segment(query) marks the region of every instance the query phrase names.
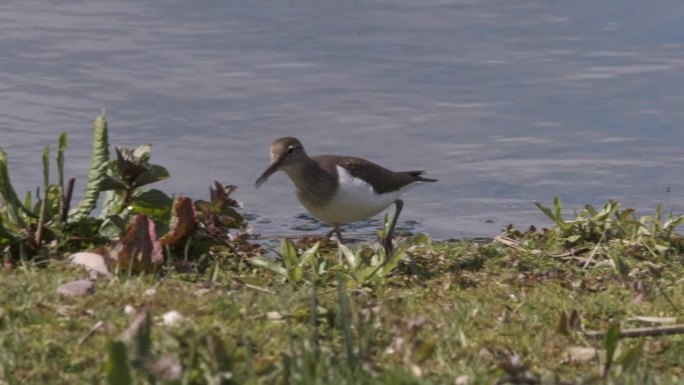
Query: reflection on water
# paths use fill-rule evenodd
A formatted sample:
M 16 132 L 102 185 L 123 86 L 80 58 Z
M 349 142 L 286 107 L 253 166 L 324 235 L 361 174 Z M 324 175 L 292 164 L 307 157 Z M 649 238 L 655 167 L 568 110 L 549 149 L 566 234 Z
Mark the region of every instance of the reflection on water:
M 319 228 L 301 225 L 301 209 L 284 174 L 275 176 L 257 192 L 252 183 L 268 161 L 268 146 L 275 137 L 293 135 L 301 138 L 310 153 L 338 153 L 362 156 L 395 169 L 426 169 L 441 182 L 419 187 L 406 195 L 404 218 L 410 226 L 442 237 L 491 235 L 507 225 L 548 224 L 531 202 L 548 202 L 558 193 L 568 208 L 615 198 L 649 212 L 662 200 L 672 210 L 684 213 L 684 185 L 682 181 L 684 104 L 684 48 L 681 43 L 684 2 L 668 0 L 657 3 L 604 4 L 591 1 L 562 2 L 483 0 L 334 2 L 165 2 L 163 7 L 150 3 L 33 0 L 0 4 L 0 28 L 3 50 L 0 60 L 0 146 L 9 152 L 12 177 L 22 191 L 40 183 L 40 150 L 62 131 L 69 132 L 68 170 L 83 186 L 89 157 L 90 121 L 104 107 L 111 123 L 112 145 L 153 144 L 153 160 L 168 167 L 173 177 L 160 187 L 172 192 L 202 197 L 213 180 L 240 185 L 237 194 L 250 212 L 257 214 L 256 231 L 267 234 Z M 375 231 L 377 220 L 353 232 Z

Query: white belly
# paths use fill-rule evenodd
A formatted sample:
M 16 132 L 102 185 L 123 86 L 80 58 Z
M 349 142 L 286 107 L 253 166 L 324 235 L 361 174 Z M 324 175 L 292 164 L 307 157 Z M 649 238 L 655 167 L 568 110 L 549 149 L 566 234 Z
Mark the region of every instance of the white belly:
M 326 223 L 336 225 L 345 224 L 362 220 L 376 215 L 385 209 L 401 196 L 401 194 L 418 183 L 414 183 L 406 186 L 398 191 L 381 194 L 376 194 L 373 190 L 370 184 L 349 174 L 346 170 L 338 166 L 337 168 L 339 180 L 338 190 L 333 199 L 322 207 L 316 207 L 302 203 L 313 216 Z

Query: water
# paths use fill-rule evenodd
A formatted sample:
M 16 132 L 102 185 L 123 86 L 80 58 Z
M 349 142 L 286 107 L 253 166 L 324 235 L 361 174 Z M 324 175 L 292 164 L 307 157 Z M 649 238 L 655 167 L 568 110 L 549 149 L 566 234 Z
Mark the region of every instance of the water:
M 684 3 L 674 0 L 656 2 L 503 0 L 323 2 L 315 1 L 176 1 L 152 2 L 27 0 L 0 3 L 0 146 L 9 153 L 11 175 L 20 192 L 41 183 L 40 152 L 63 131 L 69 132 L 68 173 L 77 177 L 77 191 L 84 187 L 90 152 L 90 123 L 103 108 L 108 112 L 111 145 L 153 144 L 152 160 L 167 167 L 173 177 L 157 186 L 168 192 L 206 199 L 212 180 L 239 185 L 236 195 L 255 216 L 255 231 L 265 234 L 322 232 L 321 228 L 304 215 L 284 174 L 274 176 L 258 191 L 252 185 L 268 162 L 268 144 L 277 137 L 291 135 L 301 138 L 310 154 L 333 153 L 366 157 L 394 169 L 426 169 L 441 182 L 419 187 L 405 195 L 404 227 L 429 232 L 436 237 L 491 236 L 511 222 L 519 226 L 550 224 L 533 205 L 534 200 L 548 203 L 558 194 L 569 209 L 588 203 L 599 205 L 611 197 L 648 215 L 660 201 L 678 214 L 684 213 L 683 148 L 684 97 Z M 362 234 L 376 230 L 377 221 L 354 226 L 351 233 Z

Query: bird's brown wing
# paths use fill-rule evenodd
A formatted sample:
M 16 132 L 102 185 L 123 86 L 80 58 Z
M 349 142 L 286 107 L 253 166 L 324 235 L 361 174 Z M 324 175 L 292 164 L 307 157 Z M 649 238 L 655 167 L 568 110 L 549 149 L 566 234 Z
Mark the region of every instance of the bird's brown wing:
M 370 184 L 376 193 L 381 194 L 401 189 L 403 187 L 412 183 L 421 181 L 428 182 L 435 182 L 436 180 L 421 177 L 424 171 L 395 172 L 374 163 L 361 158 L 351 157 L 344 157 L 329 155 L 314 156 L 315 161 L 332 175 L 337 175 L 336 165 L 339 165 L 346 169 L 352 176 L 365 180 Z

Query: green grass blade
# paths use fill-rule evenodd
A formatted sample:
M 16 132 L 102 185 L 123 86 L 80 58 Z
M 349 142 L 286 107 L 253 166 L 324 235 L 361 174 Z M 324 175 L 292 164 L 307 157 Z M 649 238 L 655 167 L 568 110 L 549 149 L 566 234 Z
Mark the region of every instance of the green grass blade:
M 50 146 L 48 145 L 44 147 L 44 148 L 42 156 L 43 172 L 43 180 L 44 192 L 47 196 L 47 190 L 49 183 L 49 174 L 50 170 L 49 164 Z
M 603 374 L 605 378 L 607 376 L 615 359 L 615 355 L 620 339 L 620 333 L 621 335 L 620 326 L 618 323 L 612 323 L 609 327 L 605 335 L 604 345 L 606 350 L 606 359 Z
M 356 357 L 353 346 L 352 323 L 352 317 L 351 310 L 344 280 L 340 277 L 338 280 L 338 285 L 337 289 L 338 293 L 338 302 L 340 314 L 340 325 L 344 343 L 348 368 L 347 368 L 352 377 L 353 377 L 356 367 Z
M 57 164 L 58 180 L 58 184 L 63 192 L 64 186 L 64 163 L 65 159 L 64 154 L 66 148 L 68 147 L 67 136 L 66 132 L 62 132 L 58 140 L 57 159 L 56 157 Z
M 42 156 L 43 170 L 43 181 L 44 189 L 42 198 L 38 197 L 36 198 L 40 200 L 40 213 L 36 231 L 35 234 L 35 240 L 36 244 L 41 245 L 42 241 L 43 230 L 46 220 L 46 216 L 48 204 L 49 194 L 49 165 L 50 145 L 45 146 Z
M 558 195 L 554 196 L 553 204 L 554 206 L 554 213 L 555 217 L 561 220 L 562 220 L 562 209 L 560 199 Z
M 534 202 L 534 203 L 537 207 L 543 213 L 556 224 L 559 228 L 563 229 L 565 225 L 565 224 L 562 219 L 562 217 L 558 216 L 549 208 L 543 205 L 538 202 Z
M 66 204 L 64 196 L 65 192 L 64 181 L 64 164 L 65 160 L 64 153 L 68 145 L 67 142 L 67 136 L 66 132 L 62 132 L 58 140 L 57 158 L 56 156 L 58 179 L 59 193 L 61 197 L 59 204 L 59 211 L 61 214 L 64 210 L 64 205 Z
M 680 225 L 684 222 L 684 215 L 675 218 L 669 219 L 664 223 L 663 228 L 668 230 L 669 231 L 673 231 Z
M 383 269 L 383 275 L 387 275 L 396 268 L 401 260 L 405 257 L 406 251 L 409 247 L 400 247 L 389 255 L 382 265 Z
M 127 355 L 126 347 L 122 341 L 110 341 L 108 349 L 108 358 L 106 367 L 107 379 L 107 383 L 110 385 L 126 385 L 133 384 L 133 378 Z

